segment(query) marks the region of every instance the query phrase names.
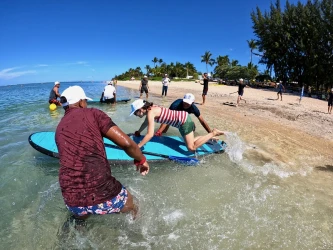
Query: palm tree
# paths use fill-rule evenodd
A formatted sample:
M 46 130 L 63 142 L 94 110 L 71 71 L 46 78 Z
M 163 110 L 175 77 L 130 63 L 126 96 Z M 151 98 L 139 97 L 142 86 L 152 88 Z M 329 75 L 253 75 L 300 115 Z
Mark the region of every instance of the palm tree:
M 208 65 L 209 63 L 212 67 L 213 64 L 215 64 L 215 60 L 210 57 L 212 57 L 212 53 L 211 55 L 210 51 L 206 51 L 204 55 L 200 57 L 202 58 L 201 62 L 205 62 L 206 64 L 206 71 L 208 74 Z
M 249 40 L 247 40 L 250 50 L 251 54 L 251 61 L 250 61 L 252 65 L 252 58 L 253 50 L 256 49 L 257 49 L 257 44 L 255 40 L 253 39 Z
M 156 68 L 156 63 L 160 60 L 156 57 L 153 57 L 155 58 L 151 61 L 154 63 L 154 68 Z
M 158 62 L 160 65 L 163 63 L 163 59 L 159 59 Z
M 151 67 L 148 65 L 145 66 L 145 67 L 147 74 L 148 77 L 151 70 Z

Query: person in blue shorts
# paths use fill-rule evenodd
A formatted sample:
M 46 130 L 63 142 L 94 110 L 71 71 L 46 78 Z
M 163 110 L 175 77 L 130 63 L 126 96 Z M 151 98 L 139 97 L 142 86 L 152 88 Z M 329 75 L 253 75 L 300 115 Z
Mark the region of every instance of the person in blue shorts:
M 169 108 L 170 110 L 185 111 L 189 113 L 190 114 L 194 114 L 198 119 L 201 124 L 209 134 L 212 131 L 207 123 L 204 119 L 196 105 L 194 104 L 195 98 L 193 94 L 189 93 L 188 93 L 186 94 L 185 94 L 183 99 L 178 99 L 171 104 Z M 166 133 L 169 127 L 169 125 L 165 124 L 161 124 L 160 128 L 158 130 L 155 134 L 155 136 L 160 136 L 163 134 L 161 133 Z
M 281 80 L 277 86 L 278 91 L 277 94 L 277 101 L 279 98 L 279 94 L 282 102 L 282 91 L 285 92 L 285 88 Z

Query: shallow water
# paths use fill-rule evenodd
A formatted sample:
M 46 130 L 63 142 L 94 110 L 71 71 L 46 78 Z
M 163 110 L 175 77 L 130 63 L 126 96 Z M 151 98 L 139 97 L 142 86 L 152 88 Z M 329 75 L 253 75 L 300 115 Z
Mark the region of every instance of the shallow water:
M 34 150 L 28 143 L 28 137 L 31 133 L 39 131 L 54 131 L 63 114 L 63 110 L 49 111 L 47 101 L 52 84 L 29 84 L 23 85 L 0 87 L 0 153 L 0 210 L 2 217 L 0 224 L 0 242 L 3 249 L 253 249 L 333 249 L 333 206 L 332 171 L 314 171 L 309 162 L 310 156 L 303 156 L 297 161 L 289 162 L 276 160 L 263 149 L 263 144 L 247 144 L 241 140 L 236 133 L 229 132 L 224 138 L 228 144 L 227 151 L 223 154 L 209 156 L 202 159 L 199 167 L 188 167 L 169 162 L 155 164 L 151 163 L 150 173 L 144 177 L 135 172 L 132 165 L 112 165 L 113 175 L 136 196 L 140 205 L 140 216 L 134 223 L 128 215 L 111 215 L 90 217 L 87 222 L 87 226 L 81 230 L 75 230 L 72 223 L 67 229 L 62 227 L 69 216 L 63 202 L 58 182 L 58 161 Z M 102 109 L 127 133 L 136 131 L 141 121 L 134 117 L 129 117 L 130 103 L 113 105 L 89 105 Z M 104 85 L 103 83 L 80 83 L 89 97 L 99 98 Z M 137 93 L 118 86 L 118 97 L 131 96 L 133 100 Z M 176 130 L 170 128 L 169 135 L 179 135 Z M 62 84 L 60 93 L 70 84 Z M 199 124 L 197 133 L 205 133 Z M 155 103 L 160 103 L 158 98 L 151 97 Z

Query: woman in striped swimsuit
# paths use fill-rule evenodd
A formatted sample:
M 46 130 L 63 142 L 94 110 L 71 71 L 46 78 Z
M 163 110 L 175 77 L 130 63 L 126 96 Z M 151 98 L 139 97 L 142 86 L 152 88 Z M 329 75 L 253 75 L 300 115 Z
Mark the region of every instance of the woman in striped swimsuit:
M 186 111 L 181 111 L 171 110 L 167 108 L 156 106 L 149 102 L 143 101 L 142 99 L 138 99 L 131 104 L 131 111 L 130 115 L 135 115 L 141 118 L 146 116 L 145 120 L 142 124 L 138 131 L 134 132 L 136 136 L 140 136 L 140 132 L 142 132 L 148 125 L 148 131 L 144 138 L 138 145 L 140 148 L 146 144 L 154 135 L 154 122 L 166 124 L 178 128 L 185 141 L 187 147 L 189 151 L 194 151 L 209 140 L 216 136 L 222 135 L 225 133 L 217 129 L 213 129 L 212 132 L 207 134 L 208 135 L 194 137 L 194 124 L 189 115 Z

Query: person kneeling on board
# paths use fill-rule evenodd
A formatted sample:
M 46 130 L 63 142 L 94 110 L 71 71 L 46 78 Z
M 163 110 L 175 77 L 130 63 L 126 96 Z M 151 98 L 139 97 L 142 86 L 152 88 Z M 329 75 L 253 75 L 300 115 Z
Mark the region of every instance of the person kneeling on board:
M 113 85 L 113 81 L 110 81 L 106 87 L 105 85 L 104 91 L 102 93 L 100 100 L 100 102 L 110 103 L 112 104 L 116 103 L 116 89 Z
M 110 165 L 107 159 L 103 138 L 105 137 L 112 141 L 134 159 L 134 163 L 142 175 L 148 174 L 149 170 L 149 166 L 145 158 L 137 144 L 133 141 L 117 126 L 107 114 L 100 110 L 95 108 L 87 108 L 87 100 L 92 100 L 85 95 L 84 90 L 79 86 L 73 86 L 66 89 L 62 94 L 61 99 L 62 105 L 65 110 L 64 116 L 59 123 L 56 130 L 55 138 L 58 149 L 60 161 L 59 182 L 65 204 L 69 211 L 72 212 L 77 219 L 84 219 L 93 214 L 107 214 L 132 212 L 133 220 L 137 212 L 137 207 L 134 203 L 132 194 L 118 181 L 112 176 Z
M 198 119 L 201 124 L 208 133 L 212 132 L 212 131 L 207 123 L 204 119 L 196 105 L 194 104 L 195 98 L 193 94 L 189 93 L 185 94 L 183 99 L 178 99 L 171 104 L 169 108 L 170 110 L 185 111 L 190 114 L 194 114 Z M 166 133 L 169 127 L 169 125 L 165 124 L 161 124 L 160 128 L 158 130 L 155 134 L 155 136 L 160 136 L 163 134 L 161 133 Z
M 145 120 L 142 124 L 138 131 L 135 132 L 135 136 L 140 136 L 140 134 L 148 125 L 148 131 L 142 140 L 138 145 L 140 148 L 146 144 L 154 135 L 154 122 L 166 124 L 178 128 L 184 140 L 187 147 L 189 151 L 194 151 L 201 146 L 214 137 L 225 134 L 221 131 L 214 128 L 211 132 L 204 136 L 200 136 L 194 137 L 194 124 L 189 114 L 185 111 L 178 111 L 154 105 L 152 103 L 141 100 L 143 99 L 138 99 L 131 104 L 131 111 L 130 115 L 135 115 L 141 118 L 145 117 Z

